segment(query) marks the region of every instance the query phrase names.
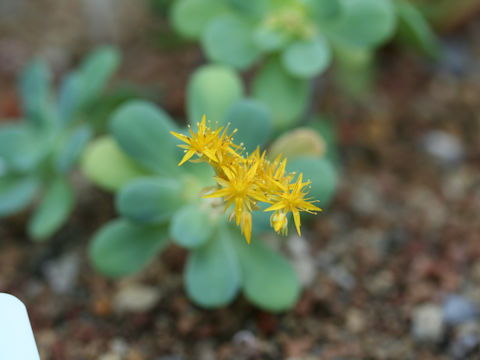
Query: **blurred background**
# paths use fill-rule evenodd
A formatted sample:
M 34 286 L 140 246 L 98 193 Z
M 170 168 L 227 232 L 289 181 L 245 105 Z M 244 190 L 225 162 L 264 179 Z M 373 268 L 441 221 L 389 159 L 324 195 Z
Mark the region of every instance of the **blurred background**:
M 188 300 L 181 280 L 187 252 L 173 244 L 140 274 L 118 281 L 107 280 L 92 269 L 85 250 L 92 235 L 102 224 L 115 216 L 112 196 L 93 187 L 78 172 L 72 176 L 78 195 L 78 205 L 65 226 L 45 244 L 32 243 L 24 231 L 28 211 L 0 221 L 0 290 L 11 293 L 23 300 L 27 306 L 42 359 L 161 360 L 274 359 L 480 359 L 480 35 L 479 0 L 416 1 L 435 30 L 445 51 L 436 62 L 395 43 L 388 43 L 376 53 L 373 84 L 366 90 L 353 94 L 345 89 L 330 70 L 316 80 L 312 109 L 335 124 L 339 169 L 339 188 L 331 206 L 314 219 L 304 239 L 293 235 L 287 239 L 286 251 L 304 288 L 295 308 L 277 315 L 253 307 L 240 296 L 231 305 L 215 310 L 203 310 Z M 18 75 L 31 59 L 41 55 L 52 68 L 55 82 L 97 45 L 114 44 L 122 53 L 122 63 L 101 102 L 90 114 L 102 124 L 116 107 L 128 99 L 143 98 L 159 104 L 181 124 L 185 119 L 185 89 L 190 74 L 206 61 L 199 44 L 182 39 L 171 27 L 167 13 L 172 1 L 164 0 L 35 0 L 0 0 L 0 122 L 23 116 L 17 90 Z M 242 75 L 248 85 L 252 75 L 248 70 Z

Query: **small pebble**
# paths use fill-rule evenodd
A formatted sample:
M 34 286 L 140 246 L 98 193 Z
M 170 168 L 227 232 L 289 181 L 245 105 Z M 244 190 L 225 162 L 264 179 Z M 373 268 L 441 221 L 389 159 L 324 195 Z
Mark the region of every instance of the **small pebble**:
M 444 318 L 446 323 L 450 325 L 455 325 L 466 322 L 472 320 L 476 318 L 478 314 L 478 310 L 474 304 L 468 299 L 460 295 L 449 295 L 446 299 L 443 305 L 443 312 Z
M 60 258 L 47 262 L 44 266 L 43 271 L 50 287 L 56 294 L 65 294 L 71 291 L 76 286 L 76 282 L 78 275 L 80 263 L 79 257 L 77 253 L 68 253 Z
M 159 290 L 155 287 L 147 286 L 139 284 L 128 284 L 118 290 L 113 301 L 113 306 L 116 311 L 120 313 L 127 312 L 145 312 L 150 310 L 157 304 L 161 297 Z
M 439 130 L 433 130 L 428 133 L 423 139 L 422 143 L 425 150 L 427 152 L 438 160 L 446 164 L 449 164 L 457 162 L 461 160 L 464 152 L 462 144 L 458 138 L 446 132 Z
M 456 333 L 455 339 L 451 345 L 450 344 L 449 352 L 454 359 L 464 359 L 470 354 L 476 351 L 480 348 L 480 324 L 472 321 L 458 326 Z
M 411 331 L 414 338 L 420 342 L 428 342 L 437 343 L 441 341 L 444 333 L 444 322 L 442 308 L 439 306 L 432 304 L 425 304 L 417 307 L 413 310 Z

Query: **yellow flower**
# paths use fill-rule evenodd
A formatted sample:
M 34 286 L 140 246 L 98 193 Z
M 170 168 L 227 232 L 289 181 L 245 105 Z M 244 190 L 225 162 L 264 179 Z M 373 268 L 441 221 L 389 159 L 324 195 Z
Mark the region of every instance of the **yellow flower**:
M 221 188 L 203 197 L 206 198 L 223 197 L 225 201 L 225 212 L 233 205 L 234 207 L 232 212 L 229 218 L 235 218 L 237 226 L 240 225 L 243 232 L 248 243 L 250 243 L 252 221 L 251 216 L 251 212 L 258 209 L 257 201 L 266 201 L 268 200 L 257 184 L 255 177 L 259 163 L 255 163 L 250 166 L 238 163 L 230 169 L 231 171 L 225 173 L 226 178 L 216 176 L 215 179 Z
M 198 129 L 196 133 L 189 127 L 190 136 L 173 132 L 173 135 L 185 143 L 178 146 L 185 150 L 185 154 L 179 164 L 179 166 L 189 160 L 195 162 L 206 162 L 213 167 L 216 174 L 215 179 L 219 188 L 203 198 L 222 198 L 225 202 L 224 210 L 233 209 L 229 215 L 229 220 L 235 219 L 236 225 L 240 227 L 248 243 L 251 241 L 252 223 L 252 212 L 260 209 L 258 202 L 272 204 L 264 211 L 274 211 L 270 219 L 270 224 L 276 232 L 285 235 L 288 229 L 287 214 L 292 211 L 297 232 L 300 236 L 300 212 L 304 211 L 315 214 L 315 211 L 322 211 L 313 204 L 310 198 L 306 198 L 308 191 L 306 187 L 310 182 L 303 182 L 303 174 L 299 175 L 297 181 L 292 183 L 294 177 L 294 173 L 286 173 L 286 159 L 282 159 L 281 154 L 271 162 L 266 159 L 266 152 L 261 153 L 258 147 L 254 152 L 247 156 L 243 156 L 244 148 L 233 143 L 233 135 L 237 130 L 228 135 L 228 126 L 212 130 L 209 121 L 208 126 L 204 115 L 202 121 L 197 124 Z M 191 160 L 195 153 L 199 159 Z
M 270 223 L 276 232 L 282 234 L 282 235 L 286 235 L 288 228 L 288 220 L 286 215 L 284 211 L 282 210 L 278 210 L 274 212 L 270 218 Z
M 204 156 L 209 161 L 215 164 L 219 162 L 218 154 L 222 155 L 223 157 L 227 154 L 235 155 L 236 151 L 232 147 L 237 148 L 239 147 L 232 143 L 232 137 L 226 134 L 227 128 L 222 133 L 223 127 L 213 130 L 210 129 L 210 123 L 207 127 L 205 114 L 201 122 L 197 124 L 198 129 L 196 133 L 193 132 L 190 126 L 188 128 L 191 136 L 189 136 L 171 131 L 170 133 L 188 145 L 177 145 L 181 148 L 185 149 L 185 154 L 184 156 L 178 165 L 179 166 L 192 158 L 196 154 L 200 157 Z
M 304 191 L 305 186 L 309 185 L 311 181 L 303 182 L 303 174 L 301 173 L 295 183 L 289 185 L 287 190 L 274 196 L 273 205 L 272 205 L 264 211 L 275 211 L 271 218 L 272 226 L 279 228 L 283 220 L 279 215 L 278 211 L 283 211 L 287 213 L 291 211 L 293 215 L 296 228 L 299 235 L 301 237 L 300 224 L 300 211 L 305 211 L 309 213 L 315 214 L 315 211 L 321 211 L 321 209 L 309 202 L 310 198 L 305 198 L 307 192 Z

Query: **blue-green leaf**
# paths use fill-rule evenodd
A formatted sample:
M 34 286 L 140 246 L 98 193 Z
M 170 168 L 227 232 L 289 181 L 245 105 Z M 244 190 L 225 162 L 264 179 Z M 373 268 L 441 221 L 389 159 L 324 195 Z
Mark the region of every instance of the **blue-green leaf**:
M 296 78 L 286 72 L 278 59 L 273 58 L 261 68 L 253 81 L 252 96 L 256 99 L 266 104 L 271 112 L 275 128 L 282 129 L 294 124 L 300 117 L 306 109 L 309 100 L 310 92 L 309 83 L 304 79 Z
M 117 219 L 107 224 L 95 234 L 89 248 L 89 256 L 95 268 L 100 272 L 109 277 L 120 277 L 130 275 L 138 272 L 148 264 L 168 243 L 168 238 L 165 225 L 149 226 L 135 225 L 123 219 Z
M 49 185 L 44 196 L 39 205 L 36 209 L 28 224 L 28 231 L 30 236 L 36 240 L 44 240 L 49 237 L 61 227 L 67 219 L 73 209 L 74 201 L 74 194 L 71 186 L 66 179 L 62 177 L 58 177 Z
M 250 17 L 250 18 L 258 20 L 267 15 L 270 7 L 269 0 L 226 0 L 229 4 L 236 12 L 240 13 L 244 16 Z
M 139 177 L 148 175 L 148 173 L 135 164 L 119 147 L 111 137 L 104 136 L 91 143 L 86 149 L 82 158 L 81 167 L 84 174 L 88 179 L 97 185 L 107 190 L 113 191 L 117 191 L 131 181 Z
M 219 65 L 208 65 L 197 69 L 191 78 L 188 85 L 187 104 L 187 110 L 190 124 L 194 125 L 202 119 L 203 115 L 214 122 L 222 122 L 231 106 L 239 100 L 243 95 L 243 84 L 241 79 L 236 72 L 227 67 Z
M 228 10 L 228 6 L 224 1 L 214 0 L 178 0 L 172 3 L 170 18 L 175 29 L 181 34 L 186 37 L 195 39 L 200 37 L 209 21 Z
M 202 43 L 207 56 L 211 61 L 232 66 L 238 69 L 245 69 L 251 66 L 259 57 L 261 53 L 255 44 L 253 38 L 254 34 L 252 24 L 239 17 L 232 14 L 225 14 L 217 17 L 208 24 L 202 38 Z
M 269 139 L 273 132 L 273 124 L 269 109 L 259 101 L 246 99 L 243 99 L 233 105 L 225 118 L 224 124 L 230 123 L 230 129 L 238 129 L 237 133 L 234 135 L 236 143 L 243 143 L 247 151 L 252 152 L 258 147 L 263 147 Z
M 65 138 L 60 148 L 57 153 L 55 160 L 55 164 L 56 170 L 60 173 L 65 173 L 69 171 L 77 162 L 86 146 L 92 136 L 92 130 L 87 126 L 80 126 L 75 129 L 69 136 Z
M 3 176 L 5 177 L 0 177 L 0 217 L 5 217 L 21 211 L 29 205 L 38 191 L 40 184 L 36 178 L 32 177 L 17 178 Z
M 401 40 L 409 45 L 417 48 L 432 58 L 438 57 L 441 50 L 440 43 L 426 20 L 418 9 L 413 5 L 407 1 L 397 0 L 396 5 L 399 21 L 398 34 Z
M 37 59 L 28 65 L 20 77 L 20 91 L 23 110 L 26 116 L 27 120 L 31 122 L 34 126 L 45 127 L 52 120 L 49 115 L 50 99 L 51 74 L 46 64 L 41 60 Z
M 293 75 L 303 78 L 310 78 L 319 74 L 325 70 L 329 64 L 331 59 L 331 54 L 329 45 L 323 37 L 318 36 L 308 40 L 292 42 L 285 50 L 282 55 L 282 62 L 288 72 Z
M 139 223 L 158 223 L 167 221 L 182 204 L 182 182 L 180 181 L 168 178 L 142 178 L 133 181 L 122 188 L 117 197 L 116 202 L 117 211 L 126 218 Z
M 34 128 L 24 123 L 12 123 L 0 127 L 0 156 L 5 162 L 7 167 L 17 172 L 29 172 L 39 164 L 45 157 L 50 149 L 52 134 L 45 130 L 41 131 Z
M 362 48 L 368 48 L 377 46 L 385 42 L 392 36 L 395 29 L 396 21 L 396 15 L 391 0 L 341 0 L 343 10 L 341 16 L 333 23 L 328 25 L 326 29 L 329 35 L 334 42 L 338 42 L 340 46 L 344 46 Z
M 342 10 L 341 5 L 339 0 L 306 0 L 305 2 L 312 17 L 316 22 L 320 24 L 334 20 L 338 16 L 340 15 Z
M 67 124 L 71 121 L 82 106 L 83 96 L 83 80 L 81 74 L 77 72 L 72 72 L 62 79 L 62 82 L 60 86 L 58 103 L 60 120 L 63 124 Z
M 88 56 L 82 63 L 79 70 L 79 74 L 82 82 L 82 105 L 87 105 L 97 99 L 101 92 L 105 87 L 110 78 L 117 69 L 120 63 L 120 54 L 114 47 L 106 46 L 96 50 L 90 54 Z
M 239 258 L 242 272 L 243 293 L 253 303 L 261 308 L 271 311 L 277 312 L 287 310 L 294 306 L 300 294 L 300 284 L 294 271 L 290 263 L 283 257 L 261 242 L 261 240 L 253 238 L 250 245 L 246 244 L 242 239 L 236 239 L 235 244 Z
M 203 208 L 200 203 L 186 205 L 179 210 L 173 215 L 170 226 L 170 235 L 175 242 L 179 245 L 188 248 L 194 248 L 203 245 L 211 236 L 215 227 L 214 219 L 210 215 L 209 208 Z
M 298 173 L 303 173 L 303 180 L 311 180 L 311 190 L 309 195 L 320 202 L 316 205 L 323 208 L 329 204 L 335 194 L 337 187 L 338 177 L 335 169 L 331 162 L 325 158 L 303 157 L 298 157 L 287 162 L 287 171 L 294 171 Z
M 254 30 L 253 39 L 257 47 L 262 50 L 268 52 L 272 52 L 281 48 L 286 44 L 289 39 L 288 34 L 285 32 L 275 28 L 273 28 L 267 24 L 262 24 Z
M 159 174 L 168 175 L 178 173 L 177 163 L 180 153 L 176 147 L 176 140 L 169 132 L 177 129 L 170 117 L 161 109 L 148 102 L 142 101 L 132 101 L 122 106 L 113 114 L 111 121 L 111 131 L 115 139 L 122 149 L 135 161 L 146 168 Z
M 192 250 L 187 262 L 185 274 L 185 282 L 187 293 L 192 300 L 199 305 L 208 308 L 218 307 L 226 305 L 232 301 L 238 292 L 241 282 L 241 276 L 237 256 L 229 232 L 220 232 L 203 246 Z

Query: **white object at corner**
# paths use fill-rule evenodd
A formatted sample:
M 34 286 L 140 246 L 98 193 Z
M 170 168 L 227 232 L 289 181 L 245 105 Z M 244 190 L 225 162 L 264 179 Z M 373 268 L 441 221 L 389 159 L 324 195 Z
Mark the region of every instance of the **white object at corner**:
M 26 308 L 22 302 L 14 296 L 0 292 L 0 360 L 40 360 Z

